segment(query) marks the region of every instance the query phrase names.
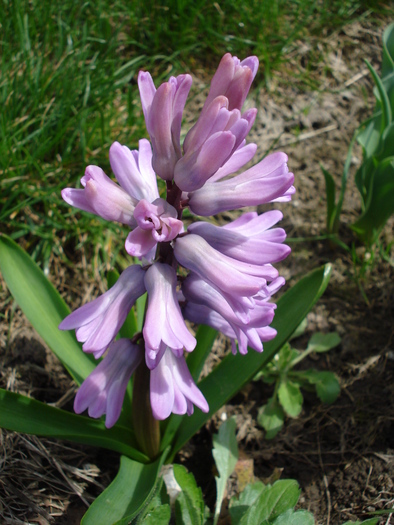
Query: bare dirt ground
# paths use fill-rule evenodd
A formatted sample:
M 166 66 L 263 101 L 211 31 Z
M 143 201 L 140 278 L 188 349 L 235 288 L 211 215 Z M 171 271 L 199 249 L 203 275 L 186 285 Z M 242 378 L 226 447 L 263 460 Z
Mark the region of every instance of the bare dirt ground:
M 260 382 L 254 382 L 241 392 L 187 445 L 178 458 L 194 473 L 203 490 L 207 503 L 213 504 L 215 489 L 211 437 L 223 412 L 236 416 L 241 461 L 229 487 L 229 495 L 236 493 L 248 479 L 296 478 L 302 487 L 300 506 L 313 512 L 319 525 L 339 525 L 347 520 L 370 517 L 369 512 L 394 507 L 394 395 L 393 290 L 392 265 L 378 256 L 370 258 L 362 275 L 361 265 L 355 265 L 350 254 L 324 241 L 307 240 L 292 243 L 293 254 L 280 267 L 290 286 L 308 271 L 326 262 L 333 262 L 333 274 L 327 291 L 308 317 L 307 333 L 293 345 L 302 349 L 313 332 L 337 331 L 342 339 L 341 346 L 327 354 L 309 358 L 302 366 L 334 371 L 341 378 L 341 396 L 332 406 L 322 405 L 314 394 L 305 394 L 304 410 L 298 419 L 286 421 L 284 429 L 273 441 L 264 440 L 264 431 L 256 424 L 257 410 L 271 394 L 271 387 Z M 295 172 L 297 192 L 291 204 L 280 205 L 285 217 L 282 223 L 291 238 L 308 238 L 321 235 L 325 227 L 325 188 L 320 163 L 334 175 L 339 185 L 349 142 L 358 124 L 371 114 L 374 105 L 371 80 L 362 59 L 367 58 L 378 69 L 381 57 L 382 28 L 364 21 L 351 24 L 339 32 L 319 40 L 327 58 L 313 73 L 321 88 L 309 93 L 297 86 L 293 63 L 283 74 L 284 81 L 273 81 L 270 94 L 261 90 L 258 96 L 259 115 L 250 140 L 258 142 L 260 155 L 271 147 L 287 151 L 290 169 Z M 115 453 L 1 431 L 0 522 L 6 524 L 77 524 L 89 503 L 111 480 L 116 473 L 118 458 Z M 0 319 L 0 386 L 71 409 L 75 388 L 63 369 L 31 328 L 1 283 L 0 302 L 4 318 Z M 74 273 L 53 261 L 50 278 L 64 294 L 70 306 L 84 302 L 100 292 L 99 275 L 93 275 L 82 257 Z M 357 217 L 361 205 L 351 176 L 345 201 L 340 234 L 349 245 L 356 240 L 346 227 Z M 307 68 L 310 49 L 300 41 L 301 56 L 296 57 L 297 68 Z M 383 231 L 382 245 L 387 247 L 393 240 L 392 220 Z M 354 148 L 352 175 L 361 161 L 361 150 Z M 394 516 L 384 515 L 379 525 L 394 523 Z M 364 251 L 355 241 L 354 254 L 362 259 Z

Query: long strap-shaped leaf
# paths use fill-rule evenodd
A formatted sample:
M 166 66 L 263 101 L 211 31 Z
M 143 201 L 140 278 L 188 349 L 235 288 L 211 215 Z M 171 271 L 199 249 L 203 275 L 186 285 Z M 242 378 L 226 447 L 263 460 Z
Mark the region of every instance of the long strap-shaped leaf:
M 154 490 L 159 473 L 168 452 L 168 450 L 153 463 L 149 464 L 142 464 L 123 456 L 121 457 L 120 468 L 118 473 L 113 481 L 91 505 L 82 520 L 81 525 L 126 525 L 131 522 L 135 516 L 141 512 L 149 501 Z
M 276 329 L 278 333 L 275 339 L 264 344 L 264 352 L 260 353 L 250 350 L 247 356 L 229 354 L 210 374 L 199 383 L 199 387 L 208 401 L 210 407 L 210 411 L 207 415 L 197 409 L 191 417 L 184 417 L 180 425 L 171 453 L 170 460 L 176 453 L 204 424 L 214 413 L 232 397 L 248 382 L 252 379 L 259 369 L 267 363 L 289 338 L 308 313 L 327 287 L 331 272 L 331 265 L 326 265 L 323 267 L 315 270 L 302 279 L 279 299 L 275 316 L 272 326 Z
M 32 325 L 61 361 L 75 381 L 80 385 L 95 367 L 95 361 L 93 357 L 84 353 L 77 342 L 73 333 L 60 331 L 57 326 L 71 312 L 57 291 L 32 259 L 11 239 L 4 235 L 0 235 L 0 269 L 7 284 L 13 296 Z
M 0 389 L 0 428 L 42 436 L 58 438 L 105 448 L 121 453 L 141 462 L 148 462 L 149 458 L 135 448 L 137 446 L 132 431 L 118 425 L 110 429 L 106 429 L 102 421 L 98 421 L 93 419 L 73 414 L 19 394 Z

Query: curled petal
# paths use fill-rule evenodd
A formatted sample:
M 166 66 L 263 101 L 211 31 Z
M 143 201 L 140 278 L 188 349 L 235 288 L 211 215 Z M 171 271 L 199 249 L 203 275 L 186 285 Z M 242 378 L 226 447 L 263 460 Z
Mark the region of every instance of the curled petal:
M 176 77 L 171 77 L 168 82 L 162 83 L 156 91 L 150 74 L 145 72 L 139 72 L 138 82 L 143 110 L 147 129 L 151 139 L 153 150 L 152 166 L 156 173 L 164 180 L 173 180 L 174 167 L 181 155 L 180 138 L 182 115 L 187 96 L 191 86 L 192 80 L 191 75 L 180 75 Z
M 108 347 L 115 338 L 137 298 L 145 293 L 144 276 L 144 270 L 138 265 L 133 265 L 124 270 L 113 287 L 101 296 L 89 303 L 79 308 L 69 315 L 60 323 L 59 328 L 62 330 L 76 329 L 76 334 L 78 341 L 84 342 L 82 347 L 85 352 L 93 353 L 97 359 L 102 356 Z
M 79 414 L 88 409 L 89 417 L 98 418 L 106 413 L 106 419 L 105 424 L 107 428 L 112 427 L 119 418 L 127 385 L 133 373 L 142 359 L 143 354 L 142 350 L 128 339 L 121 339 L 111 344 L 105 357 L 85 380 L 79 389 L 75 398 L 74 405 L 75 412 Z
M 88 166 L 81 180 L 84 189 L 75 189 L 67 188 L 62 191 L 62 198 L 69 204 L 82 210 L 90 212 L 102 217 L 107 220 L 120 222 L 131 226 L 135 225 L 133 214 L 137 201 L 124 190 L 117 185 L 106 175 L 102 169 L 96 166 Z
M 159 197 L 156 178 L 152 165 L 152 151 L 149 142 L 145 139 L 139 140 L 139 150 L 131 150 L 115 141 L 112 145 L 109 152 L 109 156 L 111 167 L 119 183 L 124 190 L 137 201 L 145 199 L 151 202 Z
M 214 215 L 224 211 L 241 208 L 247 206 L 254 206 L 274 201 L 286 195 L 294 180 L 294 175 L 288 171 L 287 163 L 287 156 L 283 153 L 273 153 L 255 166 L 241 174 L 223 181 L 213 182 L 208 181 L 203 187 L 189 194 L 189 206 L 194 213 L 204 216 Z
M 192 415 L 194 404 L 204 412 L 209 412 L 209 407 L 204 397 L 195 384 L 187 367 L 186 361 L 183 356 L 177 357 L 168 348 L 157 366 L 151 371 L 150 386 L 150 397 L 153 416 L 157 419 L 162 420 L 167 418 L 171 413 Z
M 176 293 L 176 289 L 177 279 L 176 274 L 172 267 L 166 264 L 156 263 L 147 270 L 145 277 L 145 284 L 148 295 L 148 305 L 143 332 L 145 342 L 147 366 L 152 369 L 157 365 L 163 352 L 164 347 L 169 347 L 178 356 L 183 354 L 183 350 L 192 351 L 196 345 L 196 340 L 191 334 L 186 326 L 181 312 Z
M 262 288 L 266 285 L 267 279 L 271 280 L 277 277 L 277 272 L 271 265 L 258 266 L 242 262 L 222 254 L 210 246 L 202 237 L 193 234 L 189 234 L 185 236 L 176 238 L 174 253 L 176 258 L 180 264 L 200 275 L 203 279 L 212 284 L 218 289 L 231 294 L 243 296 L 253 296 Z

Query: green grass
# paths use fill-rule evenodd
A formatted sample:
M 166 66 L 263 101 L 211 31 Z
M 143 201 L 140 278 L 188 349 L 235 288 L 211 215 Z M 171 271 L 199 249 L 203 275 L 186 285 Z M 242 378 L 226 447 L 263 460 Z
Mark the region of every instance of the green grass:
M 206 69 L 210 74 L 224 52 L 229 51 L 241 57 L 257 53 L 263 65 L 259 80 L 268 80 L 280 70 L 297 47 L 296 39 L 312 39 L 342 26 L 355 17 L 362 15 L 377 2 L 356 0 L 269 0 L 229 0 L 225 2 L 169 0 L 160 4 L 151 0 L 102 0 L 79 2 L 72 0 L 52 1 L 0 0 L 0 104 L 0 219 L 3 230 L 20 241 L 45 268 L 52 252 L 68 257 L 85 242 L 96 247 L 95 254 L 101 259 L 116 255 L 122 247 L 125 236 L 123 228 L 71 210 L 60 198 L 60 190 L 67 186 L 75 187 L 87 164 L 98 164 L 109 173 L 108 149 L 114 139 L 136 148 L 138 139 L 146 135 L 135 82 L 139 68 L 152 69 L 158 79 L 186 70 Z

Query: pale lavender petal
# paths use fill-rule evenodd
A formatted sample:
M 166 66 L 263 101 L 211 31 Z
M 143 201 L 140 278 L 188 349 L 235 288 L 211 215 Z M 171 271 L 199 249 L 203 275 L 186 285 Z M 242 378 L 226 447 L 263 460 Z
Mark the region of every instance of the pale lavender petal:
M 131 376 L 141 361 L 143 353 L 141 349 L 136 345 L 131 343 L 130 339 L 119 339 L 110 346 L 107 354 L 104 358 L 82 384 L 77 393 L 74 403 L 74 409 L 76 413 L 81 413 L 87 409 L 90 417 L 98 418 L 106 413 L 106 420 L 105 424 L 107 428 L 112 427 L 119 418 L 127 385 Z
M 172 375 L 169 368 L 162 359 L 156 368 L 150 371 L 150 401 L 153 415 L 156 419 L 163 420 L 167 418 L 171 414 L 174 403 L 174 387 Z
M 140 152 L 136 150 L 132 151 L 127 147 L 122 145 L 117 142 L 113 143 L 109 152 L 109 156 L 111 167 L 119 183 L 126 192 L 136 200 L 146 199 L 150 202 L 159 197 L 156 178 L 151 165 L 152 159 L 152 154 L 150 145 L 147 140 L 141 140 L 139 143 Z
M 204 239 L 197 235 L 191 234 L 182 237 L 178 237 L 175 242 L 174 254 L 180 264 L 196 273 L 219 289 L 231 294 L 247 296 L 253 296 L 265 285 L 267 279 L 271 280 L 277 277 L 277 271 L 268 265 L 260 266 L 244 263 L 221 254 L 210 246 Z
M 252 159 L 256 152 L 257 148 L 256 144 L 251 143 L 240 147 L 234 152 L 226 163 L 210 178 L 210 183 L 221 179 L 231 174 L 235 173 Z
M 242 174 L 226 180 L 217 182 L 208 182 L 201 188 L 189 195 L 189 205 L 191 210 L 198 215 L 207 216 L 233 209 L 238 209 L 247 206 L 254 206 L 270 202 L 284 195 L 291 186 L 294 180 L 294 175 L 288 172 L 286 161 L 287 155 L 279 153 L 274 153 Z
M 62 191 L 62 197 L 67 203 L 71 205 L 100 216 L 107 220 L 121 222 L 133 226 L 135 223 L 133 216 L 134 208 L 137 201 L 125 191 L 117 185 L 104 173 L 102 169 L 96 166 L 88 166 L 85 171 L 85 175 L 81 180 L 84 190 L 75 190 L 67 188 Z
M 65 318 L 59 326 L 60 329 L 65 330 L 75 328 L 77 332 L 78 340 L 85 341 L 83 347 L 84 351 L 94 353 L 97 358 L 104 352 L 106 348 L 114 339 L 126 318 L 136 299 L 145 293 L 144 276 L 144 270 L 138 265 L 133 265 L 124 270 L 113 287 L 100 297 L 76 310 L 71 314 Z
M 133 256 L 138 257 L 146 257 L 157 244 L 157 242 L 152 235 L 151 230 L 144 230 L 138 227 L 128 234 L 125 243 L 125 248 L 128 253 Z
M 209 412 L 209 407 L 204 397 L 195 384 L 187 367 L 184 357 L 176 357 L 168 348 L 156 368 L 151 370 L 150 385 L 150 397 L 153 415 L 157 419 L 163 420 L 167 418 L 171 412 L 178 414 L 192 413 L 193 409 L 192 405 L 193 403 L 205 412 Z
M 154 96 L 156 92 L 156 88 L 155 87 L 151 76 L 149 72 L 140 71 L 138 77 L 138 85 L 140 93 L 141 104 L 146 121 L 147 120 Z
M 148 365 L 155 363 L 153 355 L 158 353 L 163 343 L 174 351 L 180 351 L 184 348 L 188 351 L 192 351 L 195 347 L 196 341 L 186 326 L 181 312 L 176 293 L 176 287 L 177 279 L 176 274 L 172 267 L 166 264 L 159 263 L 155 263 L 146 272 L 144 281 L 148 295 L 148 305 L 143 332 L 147 352 L 150 359 Z

